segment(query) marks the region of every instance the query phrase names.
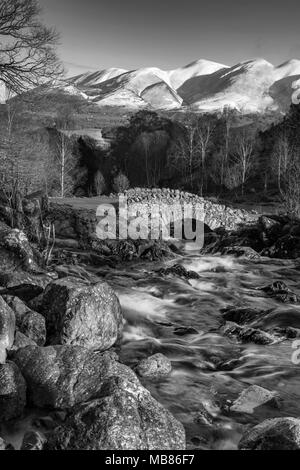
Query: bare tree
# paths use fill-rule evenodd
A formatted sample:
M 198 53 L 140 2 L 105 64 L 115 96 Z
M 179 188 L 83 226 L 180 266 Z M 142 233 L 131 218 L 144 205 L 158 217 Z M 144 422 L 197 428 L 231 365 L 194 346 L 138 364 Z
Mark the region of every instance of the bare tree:
M 277 176 L 277 181 L 279 192 L 282 188 L 282 180 L 285 176 L 287 172 L 290 163 L 293 159 L 294 150 L 286 133 L 283 132 L 279 134 L 276 142 L 274 148 L 272 155 L 272 161 L 271 161 L 273 173 Z
M 172 162 L 174 166 L 181 168 L 183 167 L 183 170 L 185 175 L 186 183 L 190 182 L 189 183 L 192 190 L 194 185 L 193 178 L 193 173 L 195 169 L 199 163 L 200 149 L 200 143 L 198 137 L 198 123 L 195 115 L 187 115 L 185 123 L 185 132 L 181 133 L 175 142 L 175 143 L 172 155 Z
M 46 27 L 40 20 L 40 15 L 41 11 L 37 0 L 1 0 L 0 5 L 0 76 L 7 88 L 15 93 L 19 93 L 59 77 L 63 70 L 56 53 L 56 47 L 58 40 L 58 36 L 56 32 L 53 28 Z
M 62 198 L 71 193 L 73 184 L 72 179 L 72 175 L 75 165 L 75 159 L 73 153 L 73 146 L 70 137 L 70 129 L 72 125 L 71 109 L 63 109 L 58 115 L 56 119 L 56 142 L 55 140 L 56 148 L 56 162 L 58 166 L 59 176 L 60 197 Z
M 206 167 L 209 145 L 210 147 L 212 137 L 214 132 L 215 126 L 213 122 L 209 116 L 204 116 L 198 121 L 197 130 L 197 138 L 199 147 L 200 163 L 199 161 L 200 173 L 200 194 L 203 195 L 204 184 L 206 180 Z
M 254 137 L 253 133 L 245 129 L 236 136 L 235 145 L 233 157 L 234 164 L 239 171 L 242 190 L 242 195 L 244 195 L 244 186 L 250 175 L 254 162 Z
M 282 180 L 281 195 L 284 206 L 287 212 L 290 216 L 300 218 L 300 166 L 299 149 L 298 152 L 294 152 L 288 164 L 287 170 L 283 176 Z
M 221 155 L 220 176 L 220 181 L 221 187 L 224 183 L 224 180 L 226 173 L 229 159 L 230 149 L 231 130 L 236 112 L 228 107 L 224 107 L 222 117 L 224 121 L 224 142 L 223 151 Z

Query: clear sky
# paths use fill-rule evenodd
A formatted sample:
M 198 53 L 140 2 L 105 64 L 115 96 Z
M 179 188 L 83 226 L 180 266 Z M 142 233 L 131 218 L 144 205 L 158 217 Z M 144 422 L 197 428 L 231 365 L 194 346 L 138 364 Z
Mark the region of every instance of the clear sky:
M 147 66 L 155 66 L 167 69 L 176 68 L 201 58 L 209 59 L 229 65 L 251 58 L 262 57 L 277 65 L 291 58 L 300 58 L 300 0 L 151 0 L 39 0 L 44 10 L 44 18 L 47 24 L 54 25 L 61 34 L 60 55 L 71 75 L 87 70 L 102 69 L 112 67 L 131 69 Z

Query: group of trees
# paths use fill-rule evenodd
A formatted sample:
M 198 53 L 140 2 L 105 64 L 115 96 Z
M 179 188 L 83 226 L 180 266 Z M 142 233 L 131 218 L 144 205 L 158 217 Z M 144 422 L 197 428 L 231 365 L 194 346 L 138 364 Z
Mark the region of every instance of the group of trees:
M 240 127 L 235 125 L 236 117 L 236 112 L 231 110 L 224 110 L 223 114 L 205 114 L 199 115 L 193 114 L 187 115 L 169 153 L 169 162 L 177 172 L 183 174 L 184 186 L 197 191 L 202 195 L 210 191 L 221 193 L 224 189 L 233 190 L 240 188 L 243 195 L 244 187 L 250 177 L 255 164 L 255 157 L 257 153 L 257 129 L 253 124 Z

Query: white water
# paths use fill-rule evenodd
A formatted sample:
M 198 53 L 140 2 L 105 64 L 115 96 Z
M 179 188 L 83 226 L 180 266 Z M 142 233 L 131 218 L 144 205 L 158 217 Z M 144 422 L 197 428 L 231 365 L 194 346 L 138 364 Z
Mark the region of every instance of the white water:
M 157 399 L 172 411 L 185 426 L 187 433 L 188 447 L 204 449 L 235 449 L 247 425 L 253 425 L 269 417 L 282 416 L 300 416 L 300 380 L 299 367 L 292 363 L 292 341 L 288 340 L 275 345 L 264 346 L 253 344 L 241 344 L 234 340 L 224 337 L 220 332 L 221 309 L 229 305 L 256 307 L 263 309 L 277 308 L 282 322 L 297 327 L 299 307 L 280 304 L 264 295 L 259 288 L 281 278 L 296 292 L 300 294 L 299 274 L 294 261 L 265 259 L 260 262 L 240 260 L 231 257 L 203 256 L 191 254 L 177 261 L 189 270 L 194 270 L 202 277 L 198 280 L 185 280 L 174 276 L 162 277 L 154 272 L 161 266 L 155 263 L 133 264 L 129 267 L 130 273 L 136 273 L 135 279 L 127 277 L 125 283 L 119 271 L 117 277 L 111 272 L 106 278 L 115 288 L 119 296 L 126 321 L 120 358 L 132 367 L 141 359 L 157 352 L 167 355 L 172 360 L 173 370 L 170 376 L 164 380 L 143 382 Z M 285 401 L 281 410 L 265 407 L 250 415 L 239 417 L 221 412 L 219 405 L 227 400 L 234 400 L 249 384 L 255 384 L 280 392 Z M 215 416 L 215 424 L 211 427 L 194 423 L 201 403 Z M 179 337 L 173 333 L 178 326 L 195 328 L 196 332 Z M 270 325 L 279 326 L 270 315 Z

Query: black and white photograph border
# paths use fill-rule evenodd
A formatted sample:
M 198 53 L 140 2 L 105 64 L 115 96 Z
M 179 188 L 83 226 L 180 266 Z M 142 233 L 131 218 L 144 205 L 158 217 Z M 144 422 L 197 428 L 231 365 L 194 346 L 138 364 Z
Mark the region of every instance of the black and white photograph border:
M 299 2 L 218 0 L 150 1 L 138 0 L 0 0 L 0 451 L 57 451 L 101 451 L 100 464 L 135 468 L 150 465 L 200 466 L 199 451 L 232 451 L 229 455 L 243 455 L 244 450 L 300 451 L 300 69 Z

